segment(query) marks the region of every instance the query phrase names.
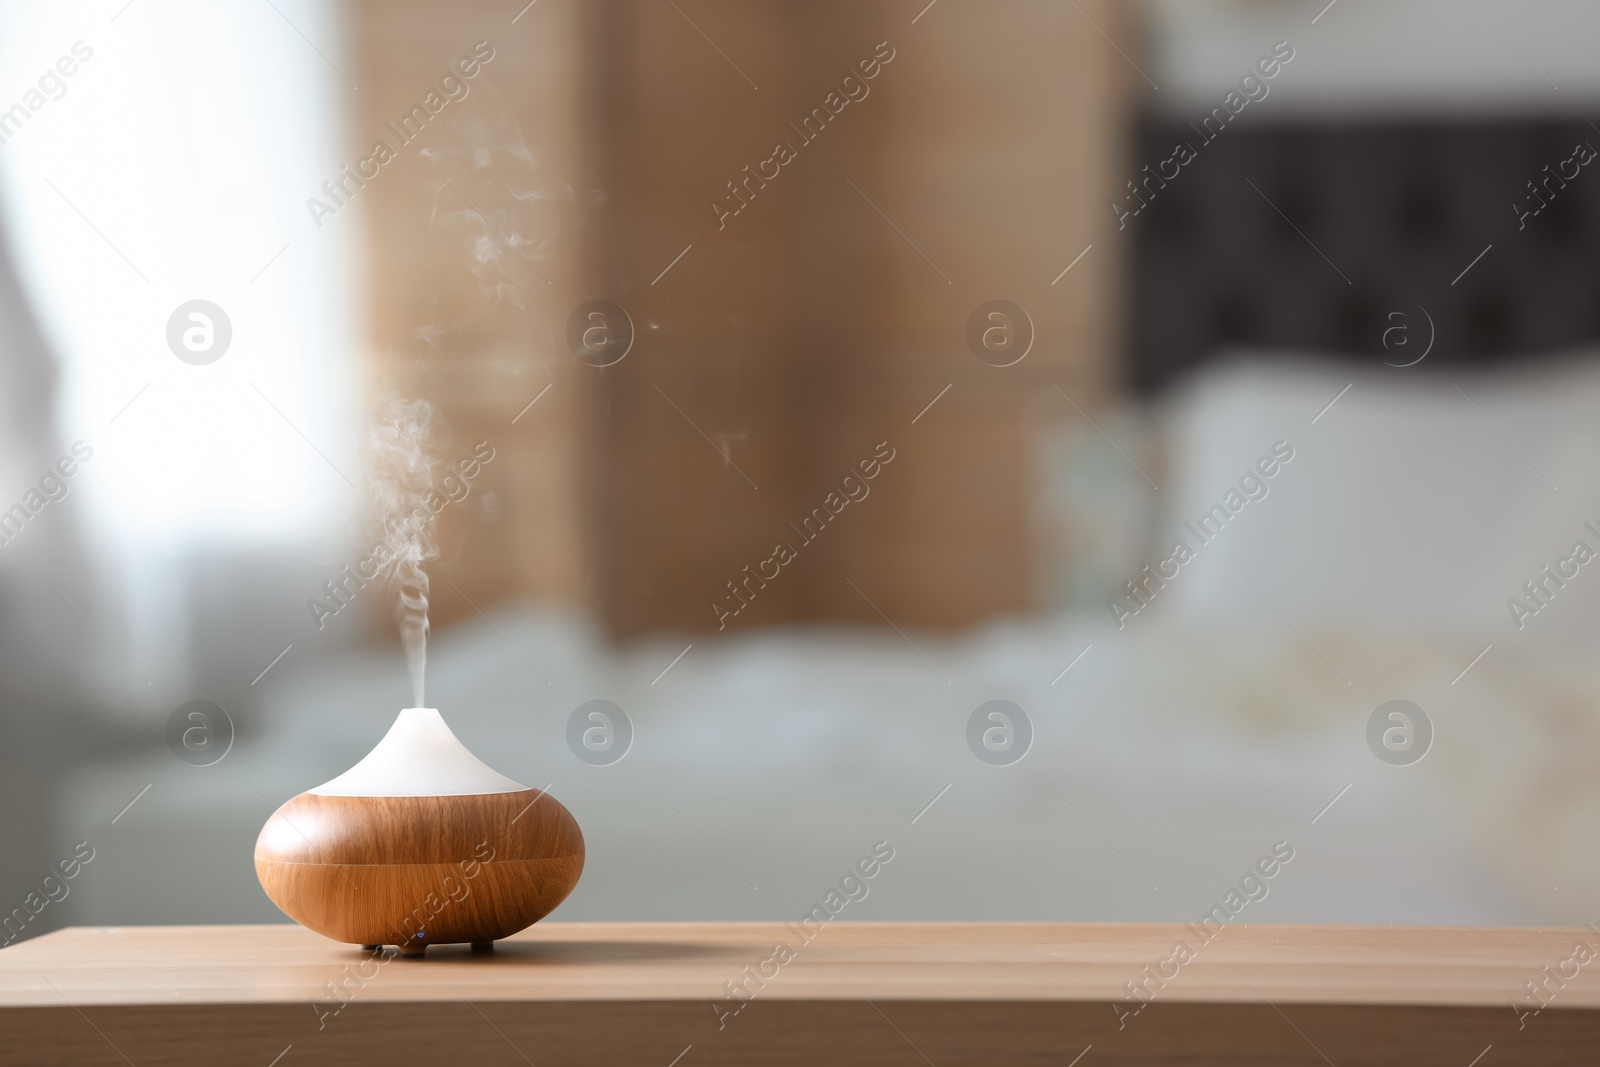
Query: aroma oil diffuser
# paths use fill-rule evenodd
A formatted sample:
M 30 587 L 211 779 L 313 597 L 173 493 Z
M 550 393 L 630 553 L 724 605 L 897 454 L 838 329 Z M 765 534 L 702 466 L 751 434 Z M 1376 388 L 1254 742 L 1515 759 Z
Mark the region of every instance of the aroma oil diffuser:
M 533 924 L 558 906 L 577 883 L 586 857 L 582 835 L 571 813 L 549 795 L 505 777 L 483 763 L 458 740 L 435 708 L 404 709 L 379 744 L 349 771 L 284 803 L 265 823 L 254 850 L 258 879 L 270 899 L 295 921 L 332 939 L 371 948 L 393 944 L 406 956 L 420 957 L 430 943 L 470 943 L 475 951 L 491 951 L 493 942 Z

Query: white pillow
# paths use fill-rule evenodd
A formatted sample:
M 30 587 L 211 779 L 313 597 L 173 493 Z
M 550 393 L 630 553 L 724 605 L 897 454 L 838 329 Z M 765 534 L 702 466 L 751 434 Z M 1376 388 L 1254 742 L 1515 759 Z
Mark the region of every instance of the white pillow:
M 1508 637 L 1528 630 L 1579 638 L 1600 622 L 1600 563 L 1582 567 L 1560 587 L 1546 580 L 1543 607 L 1516 620 L 1507 602 L 1514 597 L 1534 608 L 1522 583 L 1544 579 L 1540 569 L 1568 557 L 1579 539 L 1599 553 L 1600 505 L 1600 370 L 1592 355 L 1542 363 L 1534 369 L 1479 373 L 1352 368 L 1290 354 L 1240 353 L 1205 370 L 1165 406 L 1169 464 L 1161 482 L 1157 561 L 1184 540 L 1195 555 L 1149 597 L 1150 605 L 1181 619 L 1291 622 L 1299 627 L 1354 626 L 1390 630 L 1423 627 L 1476 630 Z M 1277 446 L 1280 462 L 1271 478 L 1247 479 Z M 1199 529 L 1198 520 L 1219 505 L 1241 505 L 1225 519 Z

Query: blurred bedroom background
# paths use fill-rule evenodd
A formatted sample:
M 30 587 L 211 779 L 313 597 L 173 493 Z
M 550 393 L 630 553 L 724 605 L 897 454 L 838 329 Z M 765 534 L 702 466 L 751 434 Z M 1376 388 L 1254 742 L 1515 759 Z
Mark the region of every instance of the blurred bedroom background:
M 380 396 L 427 398 L 447 422 L 440 461 L 482 460 L 441 511 L 427 700 L 494 767 L 563 800 L 589 840 L 585 878 L 552 920 L 784 918 L 803 914 L 875 840 L 896 857 L 848 919 L 1195 920 L 1279 841 L 1294 851 L 1250 921 L 1506 924 L 1586 921 L 1600 883 L 1591 831 L 1600 815 L 1600 582 L 1585 565 L 1600 545 L 1600 180 L 1587 167 L 1600 143 L 1600 8 L 1573 0 L 1076 0 L 829 2 L 689 0 L 266 0 L 235 4 L 114 0 L 0 8 L 0 346 L 0 907 L 23 937 L 66 924 L 282 921 L 253 876 L 255 833 L 278 803 L 348 768 L 410 700 L 388 589 L 350 576 L 371 545 L 363 446 Z M 67 895 L 34 908 L 41 877 L 81 841 L 95 852 Z

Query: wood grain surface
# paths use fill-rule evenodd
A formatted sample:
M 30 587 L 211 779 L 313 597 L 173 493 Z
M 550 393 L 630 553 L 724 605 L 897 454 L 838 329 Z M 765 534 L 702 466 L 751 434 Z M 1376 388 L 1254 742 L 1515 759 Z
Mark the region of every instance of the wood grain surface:
M 436 797 L 364 797 L 299 794 L 275 811 L 261 831 L 255 851 L 256 871 L 266 893 L 289 917 L 327 937 L 356 945 L 396 945 L 417 952 L 437 944 L 496 941 L 545 917 L 573 890 L 584 866 L 584 841 L 575 820 L 561 804 L 538 789 L 507 793 Z
M 456 863 L 492 854 L 496 860 L 537 860 L 584 854 L 583 838 L 575 820 L 559 802 L 536 788 L 518 792 L 436 797 L 401 796 L 381 797 L 334 796 L 302 793 L 283 804 L 264 825 L 255 855 L 286 863 L 383 864 L 408 863 Z
M 69 929 L 0 951 L 0 1063 L 255 1063 L 306 1064 L 481 1062 L 515 1064 L 705 1064 L 1072 1064 L 1244 1064 L 1427 1064 L 1590 1063 L 1600 1031 L 1600 984 L 1587 966 L 1565 967 L 1576 946 L 1600 942 L 1591 930 L 1228 926 L 1130 1017 L 1126 985 L 1192 935 L 1188 926 L 1158 924 L 877 924 L 832 922 L 805 941 L 790 924 L 542 924 L 506 940 L 492 957 L 449 946 L 422 964 L 348 949 L 293 926 Z M 761 968 L 779 942 L 795 951 L 740 1009 L 726 986 Z M 1524 984 L 1543 977 L 1549 1006 L 1534 1015 Z

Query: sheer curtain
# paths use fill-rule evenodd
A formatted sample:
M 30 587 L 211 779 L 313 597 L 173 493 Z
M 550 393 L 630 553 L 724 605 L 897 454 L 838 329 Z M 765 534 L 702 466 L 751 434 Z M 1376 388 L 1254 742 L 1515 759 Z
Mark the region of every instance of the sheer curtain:
M 85 585 L 75 605 L 100 633 L 79 622 L 74 635 L 93 688 L 116 706 L 167 710 L 191 696 L 210 670 L 225 669 L 230 678 L 270 660 L 291 623 L 292 588 L 268 608 L 240 596 L 242 576 L 317 570 L 319 559 L 334 558 L 357 477 L 349 431 L 359 363 L 351 250 L 358 246 L 359 209 L 315 227 L 304 204 L 343 162 L 343 113 L 351 92 L 336 6 L 311 0 L 240 4 L 114 0 L 97 5 L 5 5 L 0 14 L 0 187 L 20 281 L 60 369 L 53 399 L 41 385 L 41 361 L 11 331 L 1 340 L 0 393 L 31 397 L 22 408 L 41 419 L 53 408 L 55 426 L 36 426 L 30 463 L 1 462 L 3 509 L 76 441 L 85 452 L 63 501 L 48 503 L 16 540 L 47 540 L 75 527 L 85 546 Z M 197 320 L 183 306 L 204 300 Z M 205 643 L 220 625 L 227 641 Z

